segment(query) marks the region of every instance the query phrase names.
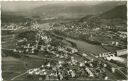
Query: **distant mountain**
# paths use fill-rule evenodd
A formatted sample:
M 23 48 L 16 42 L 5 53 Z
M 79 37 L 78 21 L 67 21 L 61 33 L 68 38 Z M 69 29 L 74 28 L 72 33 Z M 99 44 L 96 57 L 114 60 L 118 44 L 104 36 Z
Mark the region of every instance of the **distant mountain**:
M 93 7 L 93 11 L 96 13 L 101 14 L 109 10 L 111 10 L 111 9 L 121 5 L 126 5 L 127 2 L 125 1 L 105 1 L 105 2 L 98 4 L 94 6 Z
M 26 17 L 41 18 L 41 20 L 50 20 L 54 19 L 52 20 L 59 19 L 78 19 L 83 18 L 84 21 L 84 18 L 83 17 L 87 18 L 84 16 L 91 15 L 97 15 L 102 14 L 101 17 L 106 18 L 105 17 L 105 13 L 107 14 L 109 10 L 113 9 L 113 8 L 123 4 L 126 4 L 126 2 L 122 1 L 105 1 L 107 2 L 103 2 L 95 5 L 88 5 L 84 3 L 76 3 L 70 4 L 72 3 L 52 4 L 42 5 L 42 6 L 30 9 L 23 11 L 16 11 L 14 12 L 4 11 L 4 9 L 2 9 L 2 21 L 24 21 L 24 17 Z M 104 14 L 104 17 L 103 16 Z
M 113 27 L 117 27 L 117 25 L 123 27 L 119 30 L 126 31 L 127 27 L 127 20 L 126 22 L 127 18 L 127 5 L 119 5 L 103 13 L 96 15 L 88 15 L 80 19 L 79 22 L 87 22 L 90 27 L 100 27 L 102 25 L 111 25 Z
M 126 20 L 127 19 L 127 6 L 126 3 L 120 3 L 120 4 L 119 3 L 118 4 L 116 3 L 117 4 L 115 7 L 111 5 L 111 8 L 104 12 L 99 14 L 96 14 L 96 15 L 87 15 L 88 16 L 82 17 L 80 20 L 82 23 L 84 21 L 94 20 L 95 18 L 97 18 L 97 17 L 101 19 L 109 19 L 109 20 L 116 19 L 117 20 L 118 19 L 118 20 L 120 19 L 121 20 L 123 19 L 124 20 L 125 19 Z M 104 6 L 103 7 L 101 7 L 101 9 L 104 7 L 105 8 L 106 6 L 105 6 L 107 3 L 106 4 L 105 3 L 102 3 L 102 6 L 104 4 Z M 98 5 L 97 9 L 100 9 L 100 8 L 98 8 L 99 6 L 101 6 L 101 5 Z M 110 4 L 109 2 L 108 4 Z M 102 12 L 103 10 L 101 10 Z M 113 4 L 113 3 L 110 3 Z M 107 6 L 110 7 L 110 6 Z M 114 3 L 115 4 L 115 3 Z M 98 11 L 98 10 L 97 10 Z
M 22 22 L 26 22 L 28 19 L 24 16 L 20 14 L 16 14 L 15 12 L 9 12 L 5 11 L 7 12 L 3 11 L 2 10 L 1 17 L 1 21 L 2 23 L 13 22 L 18 23 Z
M 121 5 L 119 6 L 118 6 L 108 11 L 107 11 L 100 15 L 101 18 L 108 19 L 120 18 L 121 19 L 127 19 L 127 5 Z
M 117 1 L 108 1 L 95 5 L 87 5 L 83 3 L 82 5 L 82 3 L 68 4 L 64 3 L 66 4 L 54 4 L 44 5 L 40 7 L 32 9 L 33 10 L 28 11 L 28 14 L 32 16 L 40 16 L 40 17 L 45 19 L 46 18 L 52 18 L 50 19 L 54 18 L 52 19 L 61 18 L 81 18 L 87 15 L 94 15 L 103 13 L 117 6 L 124 4 L 126 4 L 126 2 L 122 1 L 123 2 Z
M 90 10 L 90 6 L 82 5 L 78 5 L 76 6 L 72 5 L 68 6 L 62 5 L 44 5 L 44 6 L 33 9 L 27 13 L 32 16 L 39 16 L 44 19 L 51 19 L 62 18 L 66 19 L 67 18 L 78 18 L 85 15 L 89 14 L 93 14 L 92 13 Z

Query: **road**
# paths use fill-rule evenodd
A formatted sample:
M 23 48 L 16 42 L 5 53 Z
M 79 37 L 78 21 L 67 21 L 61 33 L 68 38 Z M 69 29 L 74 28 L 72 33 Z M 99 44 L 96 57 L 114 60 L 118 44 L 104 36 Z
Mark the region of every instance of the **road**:
M 28 72 L 23 72 L 25 73 L 21 73 L 21 74 L 16 76 L 11 79 L 11 80 L 15 80 L 15 79 L 20 77 L 26 74 Z

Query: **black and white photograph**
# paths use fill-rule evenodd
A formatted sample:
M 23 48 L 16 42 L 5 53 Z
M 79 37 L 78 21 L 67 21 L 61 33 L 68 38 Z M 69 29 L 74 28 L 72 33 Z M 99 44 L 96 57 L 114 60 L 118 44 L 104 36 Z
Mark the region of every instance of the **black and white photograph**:
M 42 81 L 46 80 L 51 81 L 58 81 L 62 80 L 71 81 L 79 81 L 77 80 L 86 81 L 100 81 L 104 81 L 108 80 L 113 81 L 120 81 L 127 80 L 127 20 L 127 1 L 98 1 L 93 1 L 5 1 L 1 2 L 1 40 L 1 66 L 2 74 L 1 74 L 3 81 L 16 81 L 14 80 L 23 81 Z

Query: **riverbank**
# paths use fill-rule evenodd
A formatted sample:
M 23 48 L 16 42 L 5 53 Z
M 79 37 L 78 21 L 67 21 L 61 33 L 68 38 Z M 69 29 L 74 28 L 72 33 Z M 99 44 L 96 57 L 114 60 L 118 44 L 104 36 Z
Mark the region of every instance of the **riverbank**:
M 75 45 L 78 49 L 87 51 L 96 55 L 100 54 L 101 53 L 107 52 L 109 51 L 103 48 L 102 47 L 101 45 L 97 45 L 89 43 L 85 41 L 80 40 L 67 37 L 58 35 L 54 33 L 51 34 L 59 37 L 63 37 L 62 38 L 75 44 Z
M 99 42 L 94 40 L 90 40 L 85 38 L 79 37 L 74 36 L 66 35 L 62 32 L 54 30 L 55 31 L 50 31 L 52 32 L 60 37 L 67 38 L 69 38 L 77 40 L 83 41 L 92 45 L 96 45 L 101 47 L 105 50 L 109 52 L 113 52 L 114 54 L 117 50 L 121 50 L 122 48 L 116 46 L 110 45 L 101 45 L 103 44 Z

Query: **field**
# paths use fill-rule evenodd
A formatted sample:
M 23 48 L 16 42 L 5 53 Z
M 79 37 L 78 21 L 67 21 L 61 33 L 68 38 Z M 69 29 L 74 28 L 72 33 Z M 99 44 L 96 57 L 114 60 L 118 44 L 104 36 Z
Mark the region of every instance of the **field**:
M 13 78 L 15 76 L 25 71 L 24 63 L 18 59 L 11 57 L 2 57 L 2 76 L 4 80 Z
M 2 48 L 7 49 L 11 49 L 15 48 L 16 43 L 15 36 L 14 34 L 9 34 L 11 35 L 4 35 L 0 36 L 2 37 L 1 44 L 2 42 Z
M 2 57 L 2 76 L 4 80 L 9 80 L 15 77 L 16 76 L 17 76 L 25 72 L 27 72 L 25 71 L 32 68 L 36 68 L 41 66 L 45 61 L 46 60 L 39 60 L 32 58 L 27 57 L 21 58 L 16 58 L 9 56 L 7 57 Z M 23 80 L 26 78 L 22 77 L 18 78 L 20 77 L 16 78 L 18 81 L 19 79 Z

